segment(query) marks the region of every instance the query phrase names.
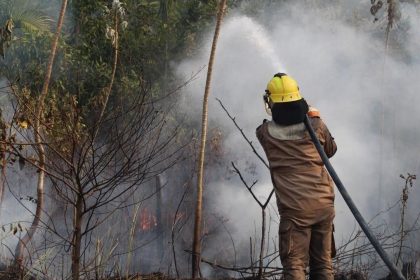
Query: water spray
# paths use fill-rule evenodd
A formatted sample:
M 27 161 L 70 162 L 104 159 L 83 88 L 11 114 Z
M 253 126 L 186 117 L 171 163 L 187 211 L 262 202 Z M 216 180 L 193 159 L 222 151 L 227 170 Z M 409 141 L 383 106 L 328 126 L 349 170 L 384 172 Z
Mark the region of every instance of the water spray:
M 393 276 L 400 280 L 405 280 L 405 278 L 401 272 L 391 260 L 380 244 L 377 239 L 374 235 L 363 217 L 357 208 L 349 194 L 338 176 L 335 171 L 323 149 L 314 131 L 307 115 L 305 115 L 304 123 L 327 170 L 335 183 L 343 198 L 365 234 L 377 252 L 391 272 Z

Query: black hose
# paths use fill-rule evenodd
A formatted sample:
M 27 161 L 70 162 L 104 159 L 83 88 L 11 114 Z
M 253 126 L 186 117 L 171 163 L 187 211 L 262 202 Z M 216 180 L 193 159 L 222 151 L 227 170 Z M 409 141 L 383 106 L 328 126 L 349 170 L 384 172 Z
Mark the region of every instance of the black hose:
M 305 116 L 304 122 L 307 129 L 325 166 L 345 201 L 359 224 L 365 234 L 377 252 L 391 272 L 393 276 L 400 280 L 405 280 L 405 279 L 401 272 L 391 260 L 380 244 L 376 238 L 373 234 L 368 225 L 357 208 L 334 169 L 324 151 L 323 147 L 320 143 L 315 133 L 309 120 L 308 116 Z

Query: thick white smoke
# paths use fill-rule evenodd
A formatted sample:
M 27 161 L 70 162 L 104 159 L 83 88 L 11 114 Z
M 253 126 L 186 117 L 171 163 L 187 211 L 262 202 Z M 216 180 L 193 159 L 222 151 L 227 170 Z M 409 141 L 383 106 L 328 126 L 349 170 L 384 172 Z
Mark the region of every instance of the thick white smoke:
M 10 250 L 13 250 L 17 243 L 19 237 L 22 237 L 26 232 L 26 228 L 28 228 L 32 219 L 32 215 L 35 211 L 36 205 L 34 201 L 36 197 L 36 190 L 32 187 L 37 184 L 33 179 L 33 174 L 36 170 L 32 169 L 26 165 L 25 168 L 20 169 L 17 161 L 11 169 L 12 164 L 8 164 L 5 171 L 6 177 L 4 181 L 4 191 L 2 204 L 0 208 L 0 219 L 1 223 L 0 234 L 0 239 L 2 246 L 0 248 L 0 255 L 4 257 L 10 255 Z M 9 123 L 14 113 L 11 95 L 8 83 L 1 79 L 0 82 L 0 95 L 1 117 L 7 123 Z M 18 224 L 22 227 L 23 231 L 14 232 L 11 228 L 19 228 Z M 20 139 L 21 135 L 15 136 Z
M 224 128 L 224 144 L 226 167 L 234 160 L 243 171 L 249 183 L 258 179 L 255 189 L 261 197 L 266 197 L 272 188 L 269 173 L 256 157 L 215 100 L 219 98 L 251 139 L 258 151 L 263 154 L 255 135 L 255 128 L 266 118 L 262 98 L 266 84 L 274 73 L 286 71 L 298 81 L 302 94 L 309 103 L 319 109 L 338 145 L 338 151 L 332 160 L 333 165 L 367 221 L 381 209 L 398 200 L 403 182 L 399 177 L 400 173 L 418 173 L 420 168 L 419 152 L 417 144 L 420 136 L 418 125 L 420 118 L 418 112 L 420 81 L 417 77 L 420 70 L 420 37 L 419 10 L 408 4 L 400 4 L 401 18 L 396 29 L 391 32 L 388 56 L 385 61 L 385 22 L 373 23 L 373 18 L 369 13 L 370 5 L 357 2 L 350 4 L 342 4 L 323 9 L 309 10 L 307 6 L 278 4 L 278 9 L 267 11 L 256 17 L 243 15 L 232 10 L 223 23 L 217 51 L 210 100 L 209 117 L 212 125 Z M 240 181 L 235 179 L 228 180 L 207 170 L 207 191 L 215 195 L 216 207 L 236 229 L 233 235 L 236 241 L 245 244 L 261 221 L 259 208 Z M 206 74 L 202 73 L 199 79 L 189 85 L 185 93 L 182 109 L 198 121 L 201 117 L 201 106 Z M 355 221 L 337 190 L 336 211 L 336 233 L 339 241 L 346 238 L 355 225 Z M 203 49 L 200 55 L 182 62 L 177 68 L 178 76 L 187 76 L 208 63 L 209 49 Z M 410 197 L 413 216 L 420 211 L 415 206 L 419 191 L 414 188 Z M 256 164 L 255 173 L 246 171 L 251 162 Z M 211 45 L 211 33 L 203 45 L 207 47 Z

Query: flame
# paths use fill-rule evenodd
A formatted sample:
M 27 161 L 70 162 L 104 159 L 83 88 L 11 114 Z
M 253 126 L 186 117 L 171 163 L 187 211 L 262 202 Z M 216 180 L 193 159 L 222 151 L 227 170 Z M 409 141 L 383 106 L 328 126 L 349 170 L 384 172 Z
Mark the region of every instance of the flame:
M 158 226 L 159 226 L 158 222 L 159 222 L 155 212 L 148 209 L 148 208 L 144 208 L 140 211 L 138 219 L 138 226 L 139 230 L 145 232 L 157 230 Z M 162 217 L 162 221 L 161 222 L 163 227 L 169 227 L 173 226 L 174 223 L 177 224 L 182 220 L 186 219 L 186 213 L 184 212 L 180 212 L 176 213 L 168 213 Z
M 157 219 L 155 215 L 149 210 L 146 208 L 145 208 L 140 212 L 139 221 L 139 229 L 142 231 L 150 231 L 154 229 L 157 225 Z

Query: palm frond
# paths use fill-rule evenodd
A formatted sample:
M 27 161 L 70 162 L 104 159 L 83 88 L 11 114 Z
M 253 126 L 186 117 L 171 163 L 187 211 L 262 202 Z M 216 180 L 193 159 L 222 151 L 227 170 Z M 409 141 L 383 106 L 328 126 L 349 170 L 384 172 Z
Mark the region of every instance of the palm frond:
M 27 31 L 33 32 L 34 31 L 50 31 L 52 24 L 52 19 L 43 13 L 41 8 L 32 1 L 28 0 L 0 0 L 0 19 L 4 21 L 6 19 L 12 19 L 15 24 L 15 28 L 21 28 Z
M 14 20 L 16 29 L 17 28 L 21 28 L 31 32 L 36 31 L 46 32 L 51 30 L 51 28 L 53 20 L 49 17 L 45 15 L 44 15 L 40 12 L 32 10 L 26 10 L 21 13 L 13 15 L 12 19 Z

